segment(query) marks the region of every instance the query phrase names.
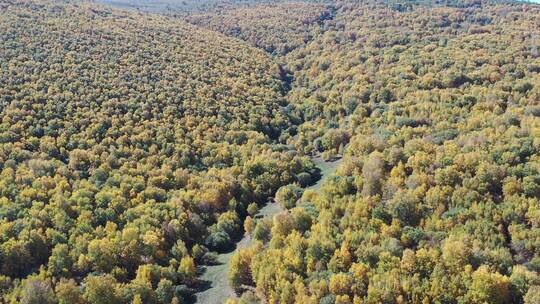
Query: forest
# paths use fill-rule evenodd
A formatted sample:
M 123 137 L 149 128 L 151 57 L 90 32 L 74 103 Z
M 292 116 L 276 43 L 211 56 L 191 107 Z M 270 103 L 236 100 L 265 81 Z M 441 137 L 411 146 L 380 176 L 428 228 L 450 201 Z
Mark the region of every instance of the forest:
M 242 232 L 241 225 L 250 204 L 263 201 L 283 185 L 295 182 L 298 175 L 314 173 L 309 158 L 292 153 L 277 141 L 282 131 L 289 129 L 295 119 L 281 109 L 285 103 L 280 69 L 265 53 L 218 34 L 194 27 L 182 21 L 95 8 L 83 3 L 65 5 L 52 2 L 18 2 L 7 4 L 0 20 L 0 82 L 0 101 L 2 113 L 0 128 L 0 159 L 2 170 L 0 182 L 1 280 L 4 302 L 41 303 L 131 303 L 136 295 L 145 303 L 166 303 L 192 294 L 197 265 L 212 257 L 210 252 L 228 247 Z M 84 284 L 84 293 L 80 294 L 79 284 Z
M 495 303 L 540 304 L 540 5 L 526 2 L 485 0 L 418 1 L 332 0 L 159 2 L 101 1 L 120 8 L 81 0 L 0 0 L 0 303 L 59 304 L 201 303 L 200 293 L 216 284 L 202 281 L 201 275 L 227 255 L 224 277 L 232 292 L 224 292 L 207 304 L 303 303 L 340 304 L 410 303 L 471 304 Z M 259 212 L 269 205 L 278 205 L 274 215 Z

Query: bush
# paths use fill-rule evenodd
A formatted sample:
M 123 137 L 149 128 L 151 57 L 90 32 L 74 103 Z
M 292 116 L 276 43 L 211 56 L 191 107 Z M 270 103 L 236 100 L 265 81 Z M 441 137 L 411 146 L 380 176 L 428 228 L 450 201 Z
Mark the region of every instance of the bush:
M 205 241 L 206 246 L 212 250 L 217 250 L 215 251 L 221 252 L 225 251 L 228 249 L 230 249 L 233 244 L 229 235 L 224 231 L 220 230 L 218 231 L 213 233 L 208 236 Z
M 271 226 L 271 222 L 266 220 L 262 220 L 257 223 L 257 224 L 253 232 L 253 239 L 265 242 L 268 242 L 270 239 Z
M 298 182 L 302 187 L 306 187 L 312 184 L 313 183 L 312 178 L 310 174 L 306 172 L 300 172 L 296 177 L 296 178 Z
M 296 204 L 296 201 L 301 197 L 303 193 L 303 189 L 297 186 L 293 185 L 288 185 L 280 188 L 277 192 L 275 198 L 276 202 L 277 202 L 284 207 L 284 208 L 289 209 L 293 208 Z

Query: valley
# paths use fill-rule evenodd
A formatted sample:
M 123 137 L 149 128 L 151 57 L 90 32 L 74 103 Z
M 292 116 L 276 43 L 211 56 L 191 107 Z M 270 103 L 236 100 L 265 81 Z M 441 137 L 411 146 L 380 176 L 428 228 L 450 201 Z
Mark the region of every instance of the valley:
M 239 249 L 251 247 L 253 241 L 250 235 L 246 234 L 237 242 L 233 251 L 217 255 L 216 265 L 212 265 L 204 266 L 203 274 L 200 276 L 200 280 L 208 284 L 209 288 L 201 292 L 195 294 L 198 303 L 217 304 L 222 303 L 224 298 L 236 297 L 233 289 L 228 284 L 228 276 L 230 265 L 230 259 Z M 342 158 L 330 161 L 325 161 L 319 156 L 312 158 L 314 163 L 321 172 L 321 177 L 316 183 L 306 188 L 317 190 L 326 179 L 329 176 L 334 172 L 336 168 L 341 163 Z M 272 220 L 273 216 L 283 211 L 283 208 L 276 202 L 271 200 L 262 207 L 254 217 L 261 220 L 267 219 Z
M 163 304 L 175 303 L 278 304 L 438 303 L 455 304 L 540 304 L 540 5 L 528 2 L 489 0 L 408 1 L 298 0 L 276 1 L 258 0 L 152 1 L 110 0 L 0 0 L 0 302 L 34 304 Z

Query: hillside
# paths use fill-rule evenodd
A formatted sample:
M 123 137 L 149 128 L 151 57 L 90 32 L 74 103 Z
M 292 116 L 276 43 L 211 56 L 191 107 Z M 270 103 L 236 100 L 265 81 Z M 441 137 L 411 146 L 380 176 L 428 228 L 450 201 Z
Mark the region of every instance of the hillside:
M 193 13 L 198 14 L 202 12 L 217 11 L 225 9 L 236 8 L 250 6 L 265 5 L 279 3 L 289 3 L 289 0 L 91 0 L 97 3 L 104 4 L 124 9 L 168 15 L 178 15 L 187 16 Z M 314 1 L 317 2 L 325 2 L 324 0 Z
M 170 14 L 202 11 L 215 8 L 217 6 L 226 5 L 230 5 L 234 3 L 243 4 L 248 4 L 261 1 L 263 0 L 94 0 L 96 3 L 105 4 L 124 9 L 136 10 L 140 11 L 164 14 L 162 13 Z
M 0 182 L 0 269 L 3 302 L 42 303 L 78 303 L 80 297 L 91 303 L 129 303 L 137 296 L 145 303 L 169 303 L 173 299 L 189 299 L 197 286 L 197 265 L 213 261 L 209 250 L 220 251 L 232 246 L 232 240 L 241 236 L 241 221 L 249 204 L 264 202 L 279 186 L 295 181 L 297 175 L 313 167 L 308 159 L 285 152 L 274 140 L 293 123 L 280 111 L 284 90 L 279 69 L 266 54 L 239 41 L 170 18 L 117 11 L 89 4 L 40 1 L 3 1 L 0 13 L 0 167 L 2 171 Z M 78 284 L 85 287 L 82 295 Z
M 331 6 L 318 4 L 298 2 L 290 3 L 275 3 L 244 6 L 240 5 L 210 10 L 208 12 L 196 13 L 187 16 L 186 20 L 191 23 L 244 40 L 255 46 L 275 55 L 283 55 L 305 44 L 321 32 L 320 26 L 326 20 L 332 18 L 333 11 Z
M 123 10 L 79 0 L 0 0 L 0 303 L 78 304 L 253 303 L 351 304 L 355 303 L 540 304 L 540 4 L 495 0 L 403 1 L 306 1 L 228 0 L 96 1 L 130 9 Z
M 333 176 L 324 182 L 320 191 L 303 191 L 293 186 L 282 187 L 275 198 L 290 210 L 269 221 L 258 221 L 252 233 L 255 237 L 265 230 L 272 235 L 259 237 L 262 243 L 237 253 L 230 271 L 230 281 L 247 304 L 263 298 L 267 303 L 536 303 L 540 284 L 540 257 L 538 216 L 540 175 L 539 142 L 540 59 L 534 36 L 538 37 L 540 6 L 476 2 L 434 7 L 416 3 L 409 6 L 397 6 L 374 2 L 361 4 L 346 3 L 338 6 L 335 17 L 321 25 L 325 30 L 304 46 L 297 48 L 280 59 L 294 78 L 288 98 L 304 122 L 288 141 L 306 154 L 320 152 L 329 159 L 344 153 L 344 160 Z

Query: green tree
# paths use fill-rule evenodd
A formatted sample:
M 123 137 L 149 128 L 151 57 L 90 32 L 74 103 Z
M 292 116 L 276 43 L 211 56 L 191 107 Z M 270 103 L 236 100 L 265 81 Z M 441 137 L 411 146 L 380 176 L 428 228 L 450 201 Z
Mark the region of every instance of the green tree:
M 32 279 L 25 280 L 22 287 L 20 298 L 20 303 L 25 304 L 52 304 L 56 303 L 56 299 L 52 288 L 49 280 L 42 280 L 38 278 L 30 278 Z
M 234 289 L 237 294 L 241 294 L 244 289 L 245 291 L 245 286 L 253 286 L 254 284 L 251 271 L 251 260 L 253 256 L 253 252 L 249 249 L 241 249 L 231 258 L 231 262 L 228 275 L 229 285 Z
M 94 304 L 111 304 L 120 303 L 120 300 L 116 293 L 117 282 L 113 276 L 109 275 L 101 275 L 97 276 L 90 276 L 86 278 L 85 283 L 85 290 L 83 296 L 85 300 L 89 303 Z
M 467 298 L 470 303 L 508 303 L 510 296 L 509 290 L 510 284 L 510 280 L 509 278 L 498 273 L 494 273 L 489 271 L 488 267 L 482 266 L 472 274 L 472 284 L 467 294 Z
M 55 290 L 58 301 L 59 304 L 83 304 L 84 302 L 82 295 L 81 289 L 76 283 L 73 279 L 68 280 L 66 279 L 61 279 L 59 283 L 56 284 Z

